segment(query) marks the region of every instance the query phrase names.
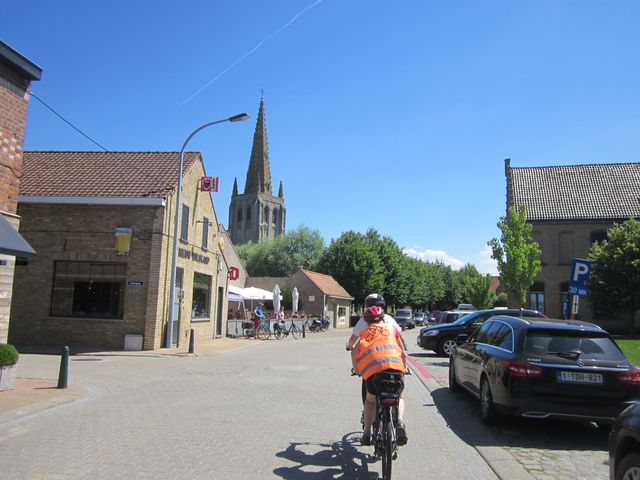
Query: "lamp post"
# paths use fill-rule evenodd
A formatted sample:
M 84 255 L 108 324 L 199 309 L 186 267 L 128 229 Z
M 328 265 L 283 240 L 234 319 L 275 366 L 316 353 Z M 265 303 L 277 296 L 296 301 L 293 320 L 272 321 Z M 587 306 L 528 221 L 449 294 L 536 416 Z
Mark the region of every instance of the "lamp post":
M 202 130 L 210 126 L 226 122 L 233 122 L 244 121 L 250 118 L 245 112 L 228 118 L 207 123 L 199 127 L 190 134 L 185 141 L 181 149 L 179 157 L 178 178 L 176 198 L 175 221 L 174 229 L 173 250 L 171 278 L 169 310 L 166 339 L 166 347 L 171 349 L 172 343 L 172 333 L 174 320 L 175 300 L 175 284 L 177 269 L 178 243 L 178 235 L 180 224 L 180 211 L 182 175 L 184 152 L 187 145 L 193 136 Z

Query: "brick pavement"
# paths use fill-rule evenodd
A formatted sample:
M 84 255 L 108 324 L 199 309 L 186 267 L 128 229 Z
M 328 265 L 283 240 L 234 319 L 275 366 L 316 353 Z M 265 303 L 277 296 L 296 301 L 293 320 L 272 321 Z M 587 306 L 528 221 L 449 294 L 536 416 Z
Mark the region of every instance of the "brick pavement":
M 444 416 L 460 424 L 464 424 L 469 440 L 500 474 L 501 465 L 517 462 L 528 477 L 536 480 L 565 479 L 603 480 L 608 479 L 607 450 L 608 433 L 592 424 L 560 422 L 513 418 L 499 426 L 485 426 L 479 420 L 479 403 L 471 395 L 464 393 L 453 395 L 448 389 L 448 358 L 436 356 L 433 352 L 421 349 L 415 345 L 416 330 L 404 333 L 413 359 L 426 369 L 428 378 L 426 382 Z
M 381 464 L 371 459 L 372 447 L 359 447 L 359 381 L 349 376 L 349 358 L 344 350 L 345 332 L 308 335 L 307 339 L 258 342 L 234 339 L 241 348 L 191 356 L 161 355 L 102 355 L 90 357 L 70 357 L 70 385 L 82 387 L 86 393 L 80 400 L 0 422 L 0 449 L 3 460 L 3 479 L 38 479 L 167 478 L 184 479 L 338 478 L 377 479 Z M 434 400 L 416 375 L 408 377 L 406 392 L 410 440 L 394 464 L 394 478 L 441 478 L 492 479 L 497 477 L 474 448 L 456 434 L 434 406 Z M 57 356 L 21 355 L 19 377 L 56 379 L 59 362 Z

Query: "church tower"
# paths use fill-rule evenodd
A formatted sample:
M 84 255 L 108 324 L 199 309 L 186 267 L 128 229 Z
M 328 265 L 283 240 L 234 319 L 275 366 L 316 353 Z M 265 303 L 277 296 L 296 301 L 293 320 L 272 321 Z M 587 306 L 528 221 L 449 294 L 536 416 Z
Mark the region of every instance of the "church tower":
M 243 194 L 238 194 L 237 177 L 234 181 L 231 201 L 229 209 L 229 232 L 232 242 L 237 245 L 246 243 L 250 241 L 258 243 L 264 239 L 271 239 L 285 232 L 286 210 L 284 200 L 282 181 L 277 196 L 273 196 L 272 189 L 265 114 L 264 109 L 264 98 L 261 97 L 251 153 Z

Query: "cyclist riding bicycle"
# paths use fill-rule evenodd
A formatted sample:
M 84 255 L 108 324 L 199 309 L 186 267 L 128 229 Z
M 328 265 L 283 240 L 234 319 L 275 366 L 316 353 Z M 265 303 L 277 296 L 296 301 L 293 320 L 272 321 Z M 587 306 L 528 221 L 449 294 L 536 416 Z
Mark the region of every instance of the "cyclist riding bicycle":
M 385 314 L 383 308 L 379 304 L 384 305 L 384 300 L 380 295 L 372 294 L 365 301 L 366 310 L 363 318 L 366 328 L 360 329 L 357 324 L 347 345 L 347 350 L 352 350 L 352 361 L 355 371 L 362 376 L 366 390 L 366 396 L 364 404 L 364 429 L 361 444 L 366 446 L 371 444 L 371 427 L 375 416 L 377 389 L 376 375 L 382 372 L 389 371 L 407 374 L 405 345 L 400 334 L 400 330 L 393 318 Z M 398 445 L 405 445 L 408 439 L 404 419 L 404 400 L 401 395 L 398 407 L 397 440 Z

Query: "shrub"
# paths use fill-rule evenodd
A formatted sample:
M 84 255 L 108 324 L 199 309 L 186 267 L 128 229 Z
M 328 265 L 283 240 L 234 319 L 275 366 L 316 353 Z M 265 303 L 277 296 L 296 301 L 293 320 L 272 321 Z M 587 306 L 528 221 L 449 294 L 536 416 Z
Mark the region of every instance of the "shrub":
M 0 366 L 4 366 L 13 365 L 18 362 L 19 355 L 17 351 L 13 345 L 7 344 L 0 344 Z

